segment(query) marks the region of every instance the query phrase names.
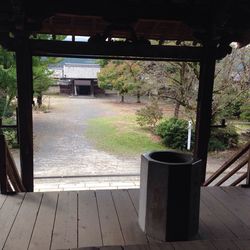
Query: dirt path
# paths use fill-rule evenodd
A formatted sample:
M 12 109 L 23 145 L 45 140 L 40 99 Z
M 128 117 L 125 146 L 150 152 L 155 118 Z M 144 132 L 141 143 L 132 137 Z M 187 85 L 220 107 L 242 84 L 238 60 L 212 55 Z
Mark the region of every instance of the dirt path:
M 77 97 L 48 97 L 46 101 L 51 106 L 51 112 L 47 113 L 39 112 L 34 112 L 34 154 L 35 176 L 52 176 L 81 175 L 126 174 L 138 174 L 140 166 L 140 156 L 136 157 L 127 158 L 115 156 L 100 150 L 95 149 L 91 143 L 84 137 L 84 132 L 88 120 L 96 117 L 117 115 L 133 113 L 144 104 L 137 104 L 131 101 L 121 105 L 117 99 Z M 208 157 L 208 172 L 213 172 L 228 158 L 228 154 L 214 154 Z M 167 113 L 171 114 L 171 107 L 166 107 Z
M 34 111 L 33 115 L 34 119 L 34 164 L 36 177 L 65 176 L 93 176 L 88 178 L 52 179 L 36 179 L 36 190 L 66 190 L 100 188 L 132 188 L 139 187 L 140 155 L 136 157 L 120 157 L 95 149 L 93 145 L 86 139 L 84 133 L 88 119 L 104 116 L 109 116 L 134 113 L 139 108 L 143 105 L 132 102 L 128 102 L 124 104 L 120 104 L 118 99 L 99 98 L 53 97 L 47 97 L 46 101 L 50 104 L 51 109 L 49 113 L 38 112 Z M 208 165 L 207 170 L 209 175 L 225 162 L 233 152 L 226 152 L 218 154 L 213 154 L 208 157 Z M 171 107 L 165 106 L 165 112 L 171 114 Z M 13 150 L 14 155 L 18 164 L 18 152 Z M 111 175 L 112 177 L 93 178 L 98 175 L 107 176 Z M 128 175 L 125 177 L 119 177 L 119 175 Z
M 96 150 L 84 136 L 84 131 L 88 120 L 95 117 L 115 115 L 119 113 L 109 105 L 108 105 L 101 99 L 85 98 L 63 97 L 50 97 L 49 103 L 52 108 L 50 113 L 34 112 L 34 156 L 35 176 L 55 176 L 78 175 L 92 175 L 125 174 L 139 174 L 139 158 L 128 158 L 118 157 L 99 150 Z

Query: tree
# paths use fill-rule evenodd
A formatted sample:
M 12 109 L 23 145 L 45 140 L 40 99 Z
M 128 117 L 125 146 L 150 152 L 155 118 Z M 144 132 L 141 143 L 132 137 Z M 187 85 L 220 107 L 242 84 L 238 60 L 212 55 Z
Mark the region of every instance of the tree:
M 145 79 L 148 83 L 149 92 L 153 95 L 155 95 L 159 98 L 164 99 L 169 99 L 173 100 L 175 104 L 174 115 L 175 119 L 179 117 L 180 107 L 183 106 L 186 112 L 191 118 L 193 116 L 193 112 L 195 109 L 195 97 L 197 93 L 198 79 L 198 65 L 193 63 L 183 62 L 148 62 L 144 64 Z
M 125 68 L 128 70 L 126 72 L 128 81 L 131 81 L 131 85 L 133 86 L 131 89 L 131 93 L 136 95 L 137 100 L 137 104 L 141 102 L 140 97 L 141 99 L 142 94 L 146 93 L 145 88 L 144 74 L 143 63 L 139 61 L 131 61 L 127 60 L 123 62 L 125 64 Z
M 54 81 L 52 77 L 53 71 L 49 70 L 49 65 L 51 65 L 59 63 L 62 59 L 57 58 L 45 57 L 34 57 L 32 58 L 33 70 L 33 85 L 34 95 L 37 99 L 37 103 L 38 107 L 41 107 L 42 103 L 43 93 L 52 85 Z M 34 39 L 38 39 L 49 40 L 53 39 L 52 35 L 44 34 L 40 34 L 36 36 L 35 35 Z M 62 40 L 67 36 L 61 35 L 57 35 L 56 38 L 58 40 Z
M 121 97 L 121 101 L 123 104 L 125 94 L 126 94 L 133 89 L 133 79 L 131 79 L 131 76 L 129 64 L 121 61 L 117 61 L 113 60 L 108 62 L 101 70 L 98 75 L 98 81 L 99 87 L 106 89 L 116 89 Z
M 213 97 L 212 118 L 214 122 L 224 117 L 231 118 L 235 117 L 239 118 L 242 111 L 241 107 L 247 105 L 247 102 L 250 97 L 250 45 L 240 49 L 236 48 L 233 49 L 231 54 L 224 58 L 224 59 L 217 63 L 216 69 L 215 78 Z
M 0 46 L 0 115 L 5 116 L 9 109 L 11 103 L 13 99 L 16 95 L 16 66 L 15 57 L 13 52 L 9 52 L 5 50 Z M 55 58 L 37 57 L 33 57 L 32 61 L 33 63 L 33 82 L 34 96 L 37 97 L 37 103 L 39 107 L 42 105 L 42 98 L 44 91 L 46 91 L 53 82 L 53 80 L 51 76 L 53 72 L 48 69 L 49 65 L 58 63 L 62 59 Z M 39 35 L 33 39 L 39 38 L 47 40 L 52 39 L 52 35 Z M 60 41 L 66 36 L 59 36 L 57 37 Z
M 217 62 L 214 83 L 212 111 L 212 123 L 216 122 L 222 118 L 226 117 L 228 118 L 239 117 L 243 109 L 240 107 L 248 105 L 246 103 L 250 96 L 250 46 L 248 46 L 240 49 L 234 48 L 231 54 L 227 56 L 222 60 Z M 197 93 L 198 91 L 199 69 L 198 63 L 186 62 L 148 62 L 144 64 L 145 78 L 148 82 L 149 91 L 153 92 L 158 98 L 169 99 L 173 100 L 175 104 L 174 115 L 177 119 L 179 115 L 180 107 L 183 107 L 187 116 L 191 119 L 195 119 Z
M 34 95 L 37 99 L 37 103 L 38 107 L 41 107 L 42 103 L 43 93 L 52 85 L 54 81 L 52 77 L 51 76 L 53 73 L 53 71 L 49 70 L 48 66 L 52 64 L 56 64 L 61 60 L 57 58 L 33 57 L 33 83 Z
M 9 112 L 9 109 L 11 102 L 16 95 L 16 75 L 15 60 L 14 55 L 12 52 L 8 52 L 5 50 L 0 46 L 0 116 L 3 117 Z

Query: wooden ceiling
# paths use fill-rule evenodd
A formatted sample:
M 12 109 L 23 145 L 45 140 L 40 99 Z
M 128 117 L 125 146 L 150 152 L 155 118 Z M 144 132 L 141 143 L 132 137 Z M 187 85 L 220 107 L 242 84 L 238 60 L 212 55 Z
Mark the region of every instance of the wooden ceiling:
M 127 0 L 120 1 L 106 0 L 99 1 L 95 0 L 90 1 L 76 0 L 39 0 L 35 1 L 21 0 L 6 0 L 1 2 L 0 17 L 0 33 L 22 30 L 32 33 L 43 33 L 72 35 L 93 36 L 98 35 L 108 37 L 117 37 L 130 39 L 134 37 L 140 38 L 162 40 L 200 40 L 205 39 L 209 36 L 218 40 L 236 41 L 244 45 L 250 43 L 250 24 L 249 20 L 250 12 L 250 1 L 246 0 L 220 0 L 216 1 L 206 0 Z
M 113 37 L 124 38 L 131 38 L 133 32 L 137 37 L 141 37 L 149 39 L 163 40 L 167 38 L 169 40 L 194 40 L 192 30 L 189 26 L 184 23 L 177 21 L 139 19 L 134 22 L 124 23 L 115 23 L 115 25 L 111 22 L 106 21 L 102 17 L 94 16 L 76 16 L 61 14 L 59 14 L 46 19 L 43 23 L 40 32 L 44 33 L 55 34 L 71 34 L 83 36 L 92 36 L 97 34 L 110 33 L 106 35 L 109 35 Z

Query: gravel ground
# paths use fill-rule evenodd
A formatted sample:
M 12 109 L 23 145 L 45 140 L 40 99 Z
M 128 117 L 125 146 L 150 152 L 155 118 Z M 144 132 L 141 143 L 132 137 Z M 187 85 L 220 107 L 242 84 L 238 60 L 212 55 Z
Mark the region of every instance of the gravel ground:
M 34 156 L 35 176 L 54 176 L 77 175 L 96 175 L 119 174 L 139 174 L 139 159 L 132 157 L 130 158 L 118 157 L 102 151 L 95 149 L 91 143 L 85 138 L 84 131 L 88 120 L 96 117 L 118 115 L 117 111 L 111 108 L 111 106 L 106 104 L 102 99 L 81 97 L 50 97 L 50 104 L 52 108 L 50 113 L 34 112 Z
M 116 99 L 79 97 L 47 97 L 46 102 L 50 107 L 50 112 L 46 113 L 34 111 L 33 115 L 34 129 L 34 176 L 40 178 L 35 180 L 35 191 L 42 191 L 86 189 L 129 188 L 139 188 L 140 156 L 134 157 L 119 157 L 103 151 L 97 150 L 85 136 L 84 132 L 86 128 L 87 121 L 92 118 L 104 116 L 109 116 L 132 113 L 142 104 L 129 103 L 125 104 L 120 104 Z M 222 154 L 214 154 L 209 156 L 207 170 L 209 176 L 230 157 L 233 152 L 226 152 Z M 14 150 L 14 156 L 18 164 L 18 152 Z M 81 176 L 78 178 L 61 178 L 64 176 Z M 41 177 L 61 177 L 59 178 L 41 179 Z M 167 107 L 166 112 L 171 112 L 170 107 Z

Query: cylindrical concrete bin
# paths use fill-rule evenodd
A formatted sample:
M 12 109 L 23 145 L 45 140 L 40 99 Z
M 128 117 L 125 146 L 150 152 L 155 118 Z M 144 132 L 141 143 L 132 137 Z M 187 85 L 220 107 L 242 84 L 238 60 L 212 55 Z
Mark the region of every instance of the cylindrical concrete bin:
M 188 240 L 194 238 L 198 231 L 199 223 L 200 190 L 201 168 L 201 161 L 194 161 L 191 155 L 172 151 L 159 151 L 151 153 L 143 154 L 141 160 L 141 176 L 139 210 L 139 224 L 143 231 L 151 238 L 162 241 L 171 241 Z

